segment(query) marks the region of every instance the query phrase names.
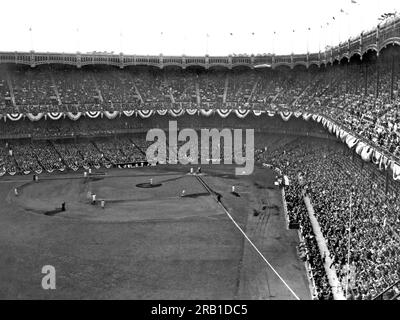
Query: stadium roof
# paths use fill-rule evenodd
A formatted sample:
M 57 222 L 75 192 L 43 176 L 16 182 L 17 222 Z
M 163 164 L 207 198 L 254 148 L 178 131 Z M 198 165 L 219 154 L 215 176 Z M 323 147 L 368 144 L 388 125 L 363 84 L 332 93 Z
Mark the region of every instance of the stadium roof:
M 311 0 L 299 1 L 289 0 L 269 1 L 261 0 L 233 1 L 224 0 L 212 1 L 175 0 L 133 1 L 115 0 L 111 2 L 103 0 L 77 0 L 63 1 L 39 0 L 35 1 L 21 0 L 4 2 L 1 6 L 3 14 L 0 20 L 0 51 L 75 52 L 99 52 L 152 55 L 162 54 L 167 55 L 202 55 L 255 54 L 273 53 L 280 54 L 315 52 L 322 50 L 328 45 L 335 45 L 351 36 L 357 35 L 363 30 L 371 29 L 381 22 L 378 19 L 400 10 L 399 0 L 341 0 L 331 1 Z

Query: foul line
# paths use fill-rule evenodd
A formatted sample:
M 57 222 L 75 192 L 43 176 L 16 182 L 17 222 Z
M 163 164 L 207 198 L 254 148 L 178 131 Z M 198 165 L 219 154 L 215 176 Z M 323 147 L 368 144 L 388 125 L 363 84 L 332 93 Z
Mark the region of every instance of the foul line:
M 236 222 L 225 207 L 221 202 L 217 201 L 223 209 L 230 219 L 243 235 L 265 262 L 277 276 L 292 294 L 297 300 L 301 300 L 285 281 L 273 267 L 269 262 L 254 244 L 242 229 Z M 210 194 L 212 194 L 211 190 L 207 185 L 200 177 L 196 176 L 196 177 L 206 189 Z

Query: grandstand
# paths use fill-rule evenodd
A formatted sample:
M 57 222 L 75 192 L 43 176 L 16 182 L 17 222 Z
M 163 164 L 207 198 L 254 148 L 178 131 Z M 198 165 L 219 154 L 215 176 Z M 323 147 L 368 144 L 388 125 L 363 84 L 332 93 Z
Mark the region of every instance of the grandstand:
M 10 186 L 20 186 L 25 177 L 35 174 L 50 181 L 68 175 L 75 178 L 90 169 L 113 173 L 115 169 L 147 166 L 146 150 L 150 143 L 146 139 L 146 132 L 153 127 L 168 130 L 168 121 L 176 120 L 179 128 L 191 128 L 197 131 L 206 128 L 230 128 L 255 129 L 255 160 L 261 172 L 263 164 L 280 171 L 279 178 L 288 177 L 291 183 L 284 187 L 288 225 L 295 225 L 306 251 L 304 258 L 313 299 L 329 300 L 339 296 L 330 274 L 334 273 L 345 300 L 400 299 L 400 63 L 400 17 L 381 26 L 324 52 L 295 55 L 262 55 L 215 57 L 210 56 L 198 57 L 140 56 L 100 54 L 71 54 L 24 52 L 0 52 L 0 179 L 7 183 L 0 193 L 9 211 L 27 212 L 44 210 L 45 202 L 32 201 L 38 194 L 28 186 L 17 200 L 10 200 Z M 213 297 L 238 298 L 267 298 L 242 285 L 234 296 L 210 285 Z M 146 178 L 156 174 L 163 182 L 189 168 L 177 166 L 178 170 L 167 166 L 166 172 L 143 168 Z M 310 202 L 328 251 L 323 253 L 310 218 L 306 197 Z M 185 210 L 204 204 L 202 219 L 208 211 L 220 213 L 210 199 L 186 205 Z M 87 215 L 78 213 L 78 208 L 71 208 L 73 218 L 105 222 L 90 208 Z M 118 204 L 132 199 L 125 186 L 114 180 L 111 188 L 120 189 L 125 198 L 107 199 Z M 213 173 L 212 165 L 205 180 L 217 190 L 221 186 L 214 180 L 227 172 Z M 83 186 L 72 184 L 63 191 L 78 204 L 84 201 L 72 191 Z M 131 221 L 122 204 L 112 222 Z M 173 215 L 171 190 L 163 190 L 160 195 Z M 175 188 L 190 188 L 194 198 L 202 195 L 191 182 L 181 182 Z M 0 291 L 0 297 L 15 296 L 15 287 Z M 86 182 L 100 193 L 107 189 L 92 181 Z M 143 192 L 135 205 L 148 213 L 139 201 L 148 201 Z M 151 294 L 135 294 L 134 298 L 153 298 Z M 18 223 L 20 218 L 7 217 L 6 223 Z M 140 171 L 128 184 L 140 182 Z M 209 298 L 205 293 L 200 292 L 189 297 Z M 253 235 L 256 239 L 263 239 L 256 226 Z M 186 288 L 172 296 L 183 298 Z M 48 183 L 47 192 L 59 199 Z M 159 291 L 155 297 L 167 297 L 166 291 Z M 241 224 L 254 223 L 242 216 Z M 349 268 L 354 269 L 354 276 L 349 280 Z M 133 297 L 125 292 L 117 292 L 123 297 Z M 327 266 L 326 252 L 332 262 Z M 68 297 L 77 297 L 73 290 Z M 291 298 L 285 293 L 279 298 Z M 159 238 L 161 244 L 169 239 Z M 79 228 L 82 238 L 85 230 Z M 181 219 L 194 219 L 189 215 Z M 220 150 L 223 159 L 223 143 Z

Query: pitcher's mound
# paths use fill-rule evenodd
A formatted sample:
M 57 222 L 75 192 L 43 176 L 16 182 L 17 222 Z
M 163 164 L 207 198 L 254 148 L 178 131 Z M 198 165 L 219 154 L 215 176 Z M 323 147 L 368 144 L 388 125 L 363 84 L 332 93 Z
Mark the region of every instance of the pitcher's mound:
M 136 187 L 143 188 L 154 188 L 162 186 L 163 185 L 159 183 L 151 184 L 147 182 L 146 183 L 142 183 L 136 184 Z

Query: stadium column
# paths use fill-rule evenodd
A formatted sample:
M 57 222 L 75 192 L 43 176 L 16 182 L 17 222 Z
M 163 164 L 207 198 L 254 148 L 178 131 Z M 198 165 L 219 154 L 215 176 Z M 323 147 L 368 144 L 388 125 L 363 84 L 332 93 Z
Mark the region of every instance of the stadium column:
M 360 76 L 361 70 L 360 65 L 357 65 L 357 69 L 356 76 L 357 76 L 356 81 L 356 94 L 359 94 L 359 86 Z
M 366 62 L 365 67 L 365 95 L 367 95 L 368 79 L 368 66 Z
M 379 56 L 379 52 L 377 53 L 376 68 L 377 73 L 376 88 L 376 98 L 380 97 L 379 96 L 379 90 L 380 74 L 380 60 L 381 60 Z
M 391 93 L 390 95 L 392 101 L 394 98 L 394 76 L 395 60 L 394 51 L 392 51 L 392 55 L 391 72 Z

